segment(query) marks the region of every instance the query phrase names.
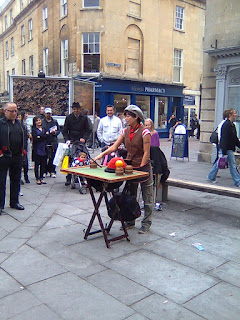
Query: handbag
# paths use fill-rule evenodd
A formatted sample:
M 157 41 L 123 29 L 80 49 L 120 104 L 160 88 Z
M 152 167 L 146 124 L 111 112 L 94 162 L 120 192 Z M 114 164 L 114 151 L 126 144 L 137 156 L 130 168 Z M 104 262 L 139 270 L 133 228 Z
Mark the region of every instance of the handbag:
M 212 143 L 217 145 L 218 143 L 218 131 L 217 133 L 218 128 L 218 126 L 212 133 L 210 136 L 209 142 L 210 141 Z
M 218 161 L 218 168 L 221 169 L 225 169 L 227 166 L 227 158 L 223 157 L 220 157 Z
M 63 160 L 61 169 L 65 169 L 69 167 L 69 156 L 64 156 L 64 159 Z M 61 173 L 66 174 L 65 172 L 61 172 Z

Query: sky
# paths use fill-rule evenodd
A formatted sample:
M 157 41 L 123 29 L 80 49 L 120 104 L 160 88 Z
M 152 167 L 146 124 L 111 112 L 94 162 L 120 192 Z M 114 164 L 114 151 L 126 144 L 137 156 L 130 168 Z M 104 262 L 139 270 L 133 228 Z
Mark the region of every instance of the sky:
M 2 4 L 7 0 L 0 0 L 0 6 L 2 6 Z

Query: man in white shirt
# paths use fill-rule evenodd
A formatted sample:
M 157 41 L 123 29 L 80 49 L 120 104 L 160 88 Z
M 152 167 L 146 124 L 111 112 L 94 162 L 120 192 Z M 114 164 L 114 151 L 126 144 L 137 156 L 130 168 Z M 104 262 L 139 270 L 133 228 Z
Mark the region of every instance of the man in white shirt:
M 106 116 L 101 119 L 100 120 L 97 131 L 97 135 L 103 149 L 105 146 L 109 146 L 115 142 L 118 138 L 122 130 L 122 123 L 119 117 L 115 116 L 114 113 L 114 106 L 110 105 L 106 105 L 106 112 L 107 116 Z

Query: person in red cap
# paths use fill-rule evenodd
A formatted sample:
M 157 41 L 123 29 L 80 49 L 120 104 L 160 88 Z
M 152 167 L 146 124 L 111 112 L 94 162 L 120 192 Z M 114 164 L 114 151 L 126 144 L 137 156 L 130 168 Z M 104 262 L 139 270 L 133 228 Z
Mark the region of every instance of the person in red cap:
M 139 231 L 140 234 L 143 234 L 149 231 L 152 221 L 151 221 L 153 205 L 153 186 L 152 171 L 150 163 L 150 150 L 151 136 L 150 132 L 142 123 L 144 116 L 141 109 L 135 105 L 130 105 L 124 109 L 124 113 L 125 119 L 128 127 L 123 129 L 117 141 L 110 147 L 105 151 L 99 154 L 95 159 L 96 160 L 100 159 L 107 154 L 109 154 L 117 150 L 120 145 L 124 143 L 127 150 L 127 156 L 125 160 L 128 164 L 132 164 L 133 168 L 135 169 L 147 171 L 149 172 L 149 177 L 144 181 L 140 181 L 142 196 L 144 203 L 144 217 L 142 221 L 142 225 Z M 129 190 L 131 194 L 137 196 L 137 191 L 138 183 L 132 182 L 130 186 Z M 135 225 L 135 220 L 126 222 L 126 228 L 133 228 Z

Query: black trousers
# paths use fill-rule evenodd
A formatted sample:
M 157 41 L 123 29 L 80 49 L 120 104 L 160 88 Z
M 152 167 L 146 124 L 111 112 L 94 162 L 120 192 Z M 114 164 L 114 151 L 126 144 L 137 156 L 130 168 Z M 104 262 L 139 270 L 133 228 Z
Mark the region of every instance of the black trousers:
M 48 172 L 51 173 L 55 173 L 56 175 L 56 167 L 53 163 L 54 157 L 55 157 L 56 149 L 51 146 L 47 146 L 47 160 L 45 173 L 47 174 Z
M 45 156 L 35 155 L 35 158 L 34 163 L 35 161 L 34 171 L 36 180 L 42 180 L 43 178 L 43 176 L 46 171 L 46 166 L 47 156 Z
M 22 167 L 24 172 L 24 177 L 25 181 L 28 180 L 28 158 L 27 153 L 23 158 L 23 163 Z
M 6 183 L 7 173 L 9 169 L 10 183 L 10 206 L 15 206 L 18 202 L 19 193 L 20 189 L 20 184 L 22 165 L 22 156 L 20 155 L 18 156 L 8 157 L 4 157 L 4 156 L 0 158 L 0 208 L 4 208 L 5 204 L 6 188 Z

